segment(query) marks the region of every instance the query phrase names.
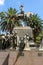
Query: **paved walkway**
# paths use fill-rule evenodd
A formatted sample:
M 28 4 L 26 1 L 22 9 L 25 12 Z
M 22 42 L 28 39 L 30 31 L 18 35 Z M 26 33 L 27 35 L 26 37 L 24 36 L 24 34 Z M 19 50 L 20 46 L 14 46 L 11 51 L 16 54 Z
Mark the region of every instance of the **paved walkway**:
M 42 65 L 43 63 L 43 52 L 37 51 L 31 50 L 33 51 L 24 51 L 24 56 L 20 56 L 17 61 L 15 65 Z M 18 52 L 10 52 L 9 65 L 13 65 L 16 59 L 17 55 Z
M 15 65 L 43 65 L 43 51 L 34 50 L 31 50 L 27 51 L 23 51 L 24 55 L 25 56 L 20 56 L 17 61 Z M 8 60 L 8 65 L 13 65 L 16 59 L 18 52 L 19 51 L 9 51 L 9 50 L 5 52 L 3 51 L 0 52 L 0 65 L 6 65 L 6 61 L 5 64 L 3 64 L 5 60 L 6 60 L 7 62 Z M 6 59 L 6 58 L 9 53 L 9 59 L 7 60 Z
M 8 63 L 7 64 L 8 58 L 8 52 L 0 51 L 0 65 L 7 65 Z

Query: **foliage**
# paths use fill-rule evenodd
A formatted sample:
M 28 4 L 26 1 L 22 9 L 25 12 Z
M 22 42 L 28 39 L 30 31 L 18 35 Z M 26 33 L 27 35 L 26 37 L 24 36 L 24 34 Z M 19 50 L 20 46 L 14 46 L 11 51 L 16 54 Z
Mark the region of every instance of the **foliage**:
M 29 25 L 30 25 L 32 29 L 33 27 L 33 34 L 35 43 L 36 42 L 36 38 L 39 34 L 41 31 L 42 27 L 41 23 L 42 21 L 38 15 L 37 14 L 33 14 L 32 16 L 32 13 L 29 17 L 29 21 L 28 19 L 29 23 Z
M 19 25 L 15 17 L 16 13 L 17 13 L 16 9 L 10 8 L 9 8 L 7 12 L 2 12 L 0 13 L 1 21 L 1 27 L 2 31 L 9 31 L 10 33 L 11 34 L 13 30 L 14 27 Z M 37 39 L 40 39 L 38 38 L 37 38 L 40 33 L 42 28 L 42 23 L 41 25 L 42 20 L 41 19 L 37 14 L 32 14 L 34 15 L 30 14 L 31 15 L 27 18 L 28 17 L 24 18 L 27 20 L 28 18 L 28 23 L 31 28 L 33 28 L 33 34 L 35 43 Z
M 1 19 L 1 22 L 2 20 L 1 25 L 2 31 L 6 31 L 6 30 L 10 32 L 11 34 L 12 32 L 12 31 L 15 25 L 15 20 L 16 22 L 14 15 L 15 17 L 16 11 L 17 13 L 16 9 L 10 8 L 9 8 L 7 12 L 1 12 L 1 17 L 0 15 Z
M 40 44 L 41 39 L 42 35 L 42 31 L 36 38 L 36 43 L 39 44 Z
M 0 16 L 2 20 L 5 16 L 5 12 L 1 12 L 0 15 Z

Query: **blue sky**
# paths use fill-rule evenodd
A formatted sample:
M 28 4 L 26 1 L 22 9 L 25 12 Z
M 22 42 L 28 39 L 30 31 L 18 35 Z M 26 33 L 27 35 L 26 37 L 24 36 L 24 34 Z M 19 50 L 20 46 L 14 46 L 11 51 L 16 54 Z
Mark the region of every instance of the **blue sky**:
M 24 11 L 27 12 L 32 12 L 38 14 L 43 21 L 43 0 L 0 0 L 0 12 L 3 11 L 7 11 L 9 7 L 15 8 L 19 11 L 17 12 L 21 11 L 19 9 L 21 4 L 22 5 L 24 6 Z
M 21 4 L 24 6 L 24 11 L 26 12 L 30 12 L 30 11 L 34 13 L 37 13 L 40 17 L 41 18 L 43 19 L 43 0 L 0 0 L 0 12 L 3 11 L 8 11 L 6 10 L 10 7 L 16 8 L 19 12 L 19 8 Z

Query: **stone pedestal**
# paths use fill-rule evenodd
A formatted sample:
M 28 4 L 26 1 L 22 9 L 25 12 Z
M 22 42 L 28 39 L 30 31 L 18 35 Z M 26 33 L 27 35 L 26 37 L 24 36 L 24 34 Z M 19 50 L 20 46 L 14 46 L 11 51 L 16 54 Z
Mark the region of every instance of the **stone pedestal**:
M 29 41 L 28 40 L 24 40 L 27 42 L 25 42 L 25 46 L 24 50 L 31 50 L 29 46 Z

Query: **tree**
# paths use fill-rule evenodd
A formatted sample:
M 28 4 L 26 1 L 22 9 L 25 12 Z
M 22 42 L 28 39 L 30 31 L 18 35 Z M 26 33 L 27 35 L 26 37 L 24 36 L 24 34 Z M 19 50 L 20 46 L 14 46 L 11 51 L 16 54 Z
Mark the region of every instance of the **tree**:
M 15 20 L 16 22 L 15 17 L 16 12 L 17 13 L 16 9 L 10 8 L 9 8 L 7 12 L 2 12 L 0 13 L 1 15 L 1 22 L 2 20 L 1 25 L 2 31 L 6 31 L 6 30 L 10 32 L 11 35 L 13 29 L 15 25 Z
M 0 17 L 2 20 L 5 16 L 5 12 L 0 12 Z
M 39 34 L 41 32 L 42 26 L 41 24 L 42 20 L 40 18 L 37 14 L 32 14 L 34 15 L 30 14 L 29 19 L 28 19 L 30 27 L 34 29 L 33 30 L 34 42 L 36 42 L 36 38 Z

